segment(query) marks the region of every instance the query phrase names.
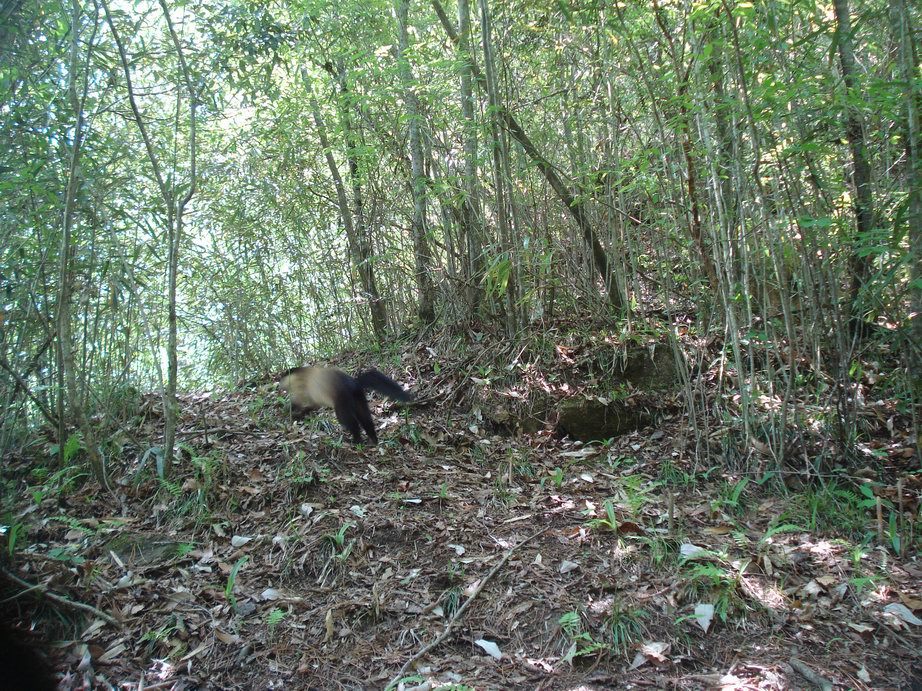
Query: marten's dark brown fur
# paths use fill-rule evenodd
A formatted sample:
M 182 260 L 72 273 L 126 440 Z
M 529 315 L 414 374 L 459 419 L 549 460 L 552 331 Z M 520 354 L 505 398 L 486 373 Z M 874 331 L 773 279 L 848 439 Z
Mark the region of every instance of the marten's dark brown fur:
M 306 412 L 320 408 L 333 408 L 339 421 L 352 436 L 355 443 L 361 443 L 361 432 L 363 428 L 373 445 L 378 441 L 365 392 L 370 389 L 394 400 L 406 402 L 412 400 L 412 396 L 393 380 L 374 369 L 363 372 L 354 378 L 336 367 L 295 367 L 280 378 L 279 388 L 290 396 L 293 414 L 302 418 Z

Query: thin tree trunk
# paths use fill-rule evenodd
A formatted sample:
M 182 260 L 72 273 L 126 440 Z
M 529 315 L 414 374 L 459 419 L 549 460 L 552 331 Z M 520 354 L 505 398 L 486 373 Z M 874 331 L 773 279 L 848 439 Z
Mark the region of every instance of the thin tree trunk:
M 347 156 L 355 210 L 355 224 L 356 240 L 361 260 L 359 267 L 359 273 L 363 290 L 368 301 L 373 330 L 378 344 L 384 345 L 387 334 L 387 314 L 384 302 L 377 287 L 370 229 L 367 223 L 364 207 L 364 197 L 362 185 L 362 175 L 359 168 L 358 155 L 358 134 L 354 128 L 353 121 L 348 109 L 348 104 L 344 104 L 344 127 L 348 150 Z
M 196 114 L 198 99 L 178 36 L 172 22 L 166 0 L 159 1 L 180 66 L 180 75 L 188 93 L 189 103 L 189 147 L 190 167 L 188 188 L 177 204 L 175 182 L 171 190 L 170 198 L 174 205 L 171 209 L 171 240 L 169 257 L 168 300 L 168 349 L 167 408 L 165 419 L 164 445 L 167 453 L 166 460 L 171 460 L 179 412 L 176 397 L 178 381 L 177 287 L 179 258 L 185 210 L 196 190 L 197 136 Z M 177 96 L 177 130 L 179 123 L 179 114 L 181 97 Z M 171 464 L 164 462 L 164 473 Z
M 471 46 L 471 21 L 469 0 L 458 0 L 459 39 L 458 52 L 461 63 L 460 74 L 461 108 L 463 123 L 464 177 L 465 196 L 461 208 L 461 226 L 467 254 L 466 260 L 467 304 L 470 315 L 475 315 L 482 300 L 481 282 L 484 274 L 484 245 L 477 160 L 478 152 L 478 136 L 473 94 L 473 74 L 474 64 Z
M 363 175 L 360 169 L 358 156 L 359 146 L 359 134 L 356 129 L 352 115 L 352 106 L 350 102 L 350 91 L 343 68 L 341 65 L 336 76 L 344 100 L 341 107 L 342 121 L 347 147 L 347 156 L 355 210 L 355 225 L 356 241 L 360 260 L 358 268 L 363 290 L 368 300 L 373 329 L 377 342 L 383 346 L 386 340 L 387 312 L 377 286 L 370 230 L 367 224 L 364 209 L 364 197 L 362 185 Z
M 733 155 L 733 148 L 728 115 L 729 103 L 724 85 L 723 62 L 723 37 L 719 35 L 719 15 L 722 9 L 718 7 L 715 11 L 714 33 L 718 34 L 711 43 L 713 50 L 707 64 L 711 78 L 713 90 L 714 123 L 717 136 L 717 150 L 716 165 L 719 178 L 719 195 L 725 218 L 724 226 L 730 250 L 728 272 L 733 282 L 740 281 L 738 265 L 740 250 L 734 236 L 736 224 L 736 205 L 732 198 L 731 175 L 730 161 Z
M 65 195 L 65 202 L 58 272 L 59 293 L 56 317 L 57 341 L 56 348 L 58 364 L 57 377 L 58 390 L 57 396 L 58 447 L 59 461 L 63 463 L 65 444 L 68 434 L 68 414 L 78 417 L 75 408 L 78 404 L 74 372 L 74 358 L 71 328 L 71 308 L 72 278 L 70 269 L 73 229 L 78 181 L 78 166 L 83 138 L 84 116 L 83 104 L 77 94 L 77 82 L 80 10 L 78 0 L 72 0 L 71 50 L 70 55 L 68 93 L 71 107 L 75 114 L 74 132 Z
M 479 0 L 481 19 L 481 30 L 483 47 L 485 84 L 490 110 L 491 147 L 496 204 L 495 212 L 499 231 L 498 234 L 503 247 L 508 256 L 509 267 L 505 285 L 506 307 L 506 326 L 508 335 L 512 336 L 516 331 L 518 322 L 514 297 L 516 280 L 514 256 L 515 245 L 510 233 L 506 183 L 508 167 L 498 117 L 500 107 L 496 81 L 488 0 Z
M 189 96 L 189 116 L 190 120 L 189 139 L 190 172 L 187 192 L 178 200 L 177 182 L 173 175 L 169 181 L 164 177 L 159 159 L 136 99 L 131 76 L 130 63 L 119 33 L 113 21 L 107 0 L 101 0 L 111 32 L 116 43 L 122 68 L 126 81 L 126 90 L 135 121 L 141 134 L 152 170 L 167 212 L 167 234 L 169 246 L 168 261 L 168 342 L 167 349 L 168 367 L 167 382 L 164 388 L 164 437 L 162 475 L 167 476 L 172 463 L 178 415 L 176 396 L 178 377 L 178 341 L 176 309 L 179 251 L 181 245 L 183 218 L 185 209 L 195 192 L 197 181 L 196 166 L 197 144 L 196 114 L 198 99 L 178 36 L 173 26 L 165 0 L 159 1 L 179 63 L 181 77 Z M 181 99 L 177 97 L 177 131 Z
M 850 258 L 851 281 L 850 316 L 853 324 L 861 318 L 859 300 L 860 289 L 870 273 L 870 266 L 867 258 L 859 256 L 858 249 L 863 237 L 867 237 L 873 227 L 874 214 L 870 164 L 868 158 L 861 114 L 855 103 L 861 98 L 853 49 L 852 28 L 848 0 L 833 0 L 837 26 L 836 30 L 839 58 L 846 90 L 846 108 L 847 112 L 846 133 L 852 154 L 853 164 L 852 178 L 856 193 L 855 203 L 856 225 L 856 235 Z
M 59 270 L 60 291 L 57 318 L 59 372 L 58 410 L 59 460 L 63 460 L 67 430 L 67 418 L 65 412 L 65 400 L 72 417 L 83 433 L 84 448 L 90 461 L 90 466 L 97 481 L 101 487 L 108 488 L 104 464 L 97 448 L 94 428 L 87 419 L 77 389 L 72 335 L 71 331 L 72 315 L 71 310 L 72 272 L 70 264 L 73 254 L 73 230 L 76 212 L 76 198 L 80 180 L 79 165 L 84 137 L 85 109 L 89 86 L 89 67 L 98 28 L 98 6 L 94 5 L 93 28 L 87 46 L 82 93 L 78 97 L 76 85 L 78 67 L 77 52 L 80 41 L 79 27 L 81 10 L 78 0 L 72 0 L 72 42 L 69 87 L 69 98 L 75 114 L 74 132 L 65 198 L 65 207 Z
M 386 336 L 386 314 L 377 289 L 369 243 L 359 236 L 364 232 L 364 228 L 357 231 L 349 204 L 344 184 L 334 157 L 316 98 L 311 90 L 309 97 L 314 121 L 335 189 L 340 213 L 346 234 L 352 263 L 358 273 L 362 288 L 369 300 L 370 315 L 375 336 L 379 344 L 383 344 Z M 362 209 L 360 184 L 358 178 L 357 165 L 354 148 L 348 156 L 353 186 L 353 193 L 358 195 L 356 202 L 357 213 Z M 364 214 L 361 220 L 364 226 Z M 305 76 L 306 84 L 309 79 Z
M 414 77 L 407 53 L 409 45 L 407 24 L 409 0 L 396 0 L 395 9 L 398 31 L 398 63 L 408 117 L 408 133 L 411 164 L 411 182 L 413 202 L 412 234 L 414 246 L 417 290 L 419 294 L 418 316 L 423 325 L 428 325 L 435 321 L 434 301 L 433 262 L 428 243 L 426 226 L 427 184 L 423 169 L 423 153 L 420 123 L 420 105 L 414 90 Z
M 718 6 L 714 10 L 713 21 L 709 21 L 703 39 L 714 48 L 706 63 L 712 87 L 712 99 L 711 103 L 716 141 L 711 147 L 706 146 L 710 141 L 708 127 L 701 128 L 699 138 L 712 153 L 711 158 L 711 175 L 715 182 L 710 186 L 714 200 L 713 209 L 717 219 L 713 253 L 719 278 L 725 283 L 721 289 L 723 295 L 732 295 L 743 287 L 741 271 L 742 253 L 736 213 L 737 205 L 730 177 L 734 175 L 734 144 L 731 134 L 728 114 L 730 105 L 724 84 L 724 41 L 720 29 L 722 8 Z M 742 294 L 748 297 L 743 304 L 746 311 L 745 322 L 749 321 L 748 290 Z
M 905 85 L 904 98 L 905 105 L 907 152 L 907 179 L 909 194 L 907 219 L 909 238 L 909 253 L 911 285 L 908 360 L 915 404 L 917 427 L 920 419 L 920 404 L 922 400 L 922 127 L 920 121 L 920 107 L 922 103 L 922 93 L 919 88 L 918 71 L 919 64 L 909 9 L 905 0 L 893 0 L 894 38 L 898 47 L 898 60 L 900 76 Z M 922 440 L 917 433 L 917 454 L 922 446 Z
M 500 114 L 505 125 L 544 175 L 583 233 L 583 238 L 592 253 L 594 265 L 605 283 L 610 302 L 617 311 L 624 311 L 625 307 L 620 282 L 610 266 L 608 259 L 595 230 L 584 210 L 581 203 L 577 201 L 559 177 L 551 163 L 543 157 L 516 121 L 505 109 Z
M 594 264 L 602 279 L 606 288 L 610 303 L 617 311 L 624 312 L 626 307 L 618 277 L 611 269 L 608 259 L 595 230 L 582 208 L 557 174 L 553 166 L 542 156 L 515 119 L 506 109 L 502 108 L 499 113 L 501 121 L 537 166 L 568 210 L 583 234 L 584 239 L 592 254 Z M 459 40 L 458 35 L 441 6 L 438 0 L 431 0 L 433 6 L 447 35 L 456 45 Z M 476 65 L 472 65 L 472 73 L 483 88 L 485 78 Z
M 688 109 L 689 83 L 693 58 L 690 58 L 687 66 L 682 66 L 682 58 L 679 54 L 670 29 L 667 25 L 658 1 L 652 0 L 656 21 L 668 44 L 678 86 L 678 90 L 681 130 L 678 134 L 681 138 L 681 145 L 686 164 L 686 182 L 691 214 L 689 226 L 689 232 L 696 247 L 710 287 L 715 294 L 719 289 L 718 278 L 712 255 L 704 240 L 700 212 L 699 196 L 697 186 L 697 165 L 691 140 L 692 122 Z

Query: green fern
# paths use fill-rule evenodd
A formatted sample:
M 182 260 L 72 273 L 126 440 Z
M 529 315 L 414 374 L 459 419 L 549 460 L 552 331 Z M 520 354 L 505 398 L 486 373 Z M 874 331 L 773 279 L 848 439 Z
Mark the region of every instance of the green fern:
M 287 612 L 279 608 L 274 608 L 267 614 L 267 624 L 270 632 L 270 636 L 274 636 L 275 630 L 280 623 L 286 618 Z

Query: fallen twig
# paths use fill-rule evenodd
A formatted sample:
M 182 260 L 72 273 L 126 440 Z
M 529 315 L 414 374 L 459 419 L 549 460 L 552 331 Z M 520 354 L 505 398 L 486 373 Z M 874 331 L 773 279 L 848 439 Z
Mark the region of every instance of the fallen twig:
M 397 674 L 388 683 L 385 688 L 390 689 L 394 687 L 404 675 L 408 668 L 447 639 L 454 626 L 462 617 L 470 605 L 477 597 L 489 581 L 504 565 L 515 551 L 525 544 L 547 531 L 551 527 L 548 526 L 526 538 L 513 547 L 509 549 L 503 557 L 483 579 L 475 590 L 449 621 L 443 632 L 433 641 L 414 654 L 401 668 Z
M 46 598 L 64 607 L 87 612 L 102 619 L 118 628 L 122 628 L 121 623 L 110 615 L 90 605 L 78 601 L 72 600 L 64 596 L 56 594 L 43 585 L 30 583 L 10 572 L 5 569 L 0 569 L 0 573 L 11 581 L 27 589 L 27 591 L 38 591 Z
M 812 684 L 824 691 L 831 690 L 833 687 L 832 682 L 824 678 L 812 670 L 807 664 L 796 658 L 791 658 L 790 663 L 793 668 Z

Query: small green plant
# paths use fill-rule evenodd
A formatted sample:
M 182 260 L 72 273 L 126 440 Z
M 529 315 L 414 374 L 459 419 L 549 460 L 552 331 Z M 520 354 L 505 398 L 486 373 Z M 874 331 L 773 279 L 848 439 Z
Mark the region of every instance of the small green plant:
M 384 691 L 393 691 L 394 688 L 401 687 L 401 688 L 406 687 L 415 686 L 427 680 L 425 677 L 417 674 L 413 674 L 396 680 L 395 684 L 391 684 L 386 687 Z
M 567 662 L 571 662 L 578 657 L 592 655 L 600 651 L 608 650 L 609 646 L 605 642 L 596 641 L 589 632 L 583 631 L 579 612 L 571 611 L 561 615 L 558 622 L 564 634 L 571 643 L 563 658 Z
M 403 415 L 404 413 L 405 422 L 401 426 L 401 433 L 410 441 L 413 446 L 419 446 L 426 440 L 419 427 L 415 423 L 409 422 L 409 410 L 404 410 Z M 395 445 L 397 444 L 396 440 L 386 440 L 386 443 L 392 441 Z
M 710 562 L 705 563 L 692 563 L 688 572 L 688 580 L 686 586 L 686 592 L 689 598 L 695 600 L 707 600 L 713 602 L 716 612 L 722 621 L 726 621 L 728 614 L 742 606 L 743 601 L 739 591 L 740 584 L 739 577 L 720 565 Z
M 274 608 L 267 614 L 267 625 L 270 639 L 274 639 L 278 625 L 286 618 L 287 612 L 279 608 Z
M 854 590 L 856 597 L 860 597 L 866 588 L 872 586 L 881 580 L 880 576 L 872 575 L 866 576 L 857 576 L 849 579 L 849 583 Z
M 351 553 L 354 541 L 351 541 L 346 545 L 346 534 L 349 529 L 354 527 L 355 523 L 347 522 L 342 525 L 335 533 L 329 533 L 324 535 L 324 539 L 332 545 L 334 550 L 333 558 L 339 561 L 345 561 Z
M 296 486 L 305 487 L 326 482 L 329 475 L 329 469 L 325 466 L 312 464 L 307 462 L 305 454 L 302 450 L 298 450 L 285 467 L 282 474 L 291 485 Z
M 5 532 L 7 533 L 7 550 L 10 557 L 14 556 L 19 537 L 25 532 L 25 526 L 20 522 L 16 522 L 9 526 L 4 526 L 0 527 L 0 533 Z
M 215 483 L 215 477 L 218 471 L 222 466 L 219 456 L 215 451 L 204 456 L 198 455 L 192 447 L 183 443 L 180 447 L 183 452 L 189 456 L 189 463 L 193 471 L 190 476 L 181 482 L 158 477 L 157 481 L 161 489 L 167 492 L 172 498 L 171 511 L 176 515 L 191 515 L 200 519 L 210 512 L 209 503 L 212 488 Z
M 892 550 L 898 555 L 902 553 L 902 539 L 897 524 L 897 512 L 891 509 L 889 513 L 888 532 Z
M 237 576 L 241 568 L 248 562 L 248 556 L 241 556 L 234 565 L 229 573 L 224 593 L 226 598 L 229 602 L 234 610 L 238 609 L 236 599 L 233 593 L 235 586 Z
M 334 533 L 329 533 L 324 535 L 324 539 L 331 543 L 338 549 L 344 545 L 345 539 L 345 535 L 349 528 L 353 526 L 353 524 L 347 522 L 340 526 L 340 528 Z
M 599 530 L 605 530 L 617 534 L 619 522 L 615 510 L 614 505 L 611 499 L 606 499 L 603 505 L 605 517 L 590 519 L 586 524 L 590 529 Z
M 647 630 L 643 620 L 648 618 L 649 614 L 641 608 L 623 609 L 614 604 L 606 620 L 606 629 L 610 642 L 611 648 L 626 656 L 631 647 L 646 638 Z
M 671 459 L 667 459 L 661 464 L 659 479 L 668 486 L 679 487 L 687 487 L 694 484 L 694 475 L 678 467 Z
M 326 444 L 331 448 L 338 451 L 345 448 L 346 443 L 344 437 L 333 434 L 325 437 Z M 364 445 L 360 443 L 356 445 L 359 450 L 363 449 Z
M 511 505 L 516 501 L 516 496 L 506 483 L 505 478 L 502 474 L 497 476 L 494 482 L 494 491 L 493 495 L 496 501 L 504 505 Z
M 855 538 L 864 535 L 867 529 L 867 511 L 875 504 L 867 498 L 863 500 L 851 489 L 842 487 L 834 479 L 824 485 L 816 488 L 812 488 L 794 498 L 787 510 L 783 513 L 781 519 L 787 522 L 805 525 L 810 532 L 833 532 Z
M 279 392 L 272 392 L 274 393 L 256 395 L 249 399 L 246 405 L 246 410 L 249 416 L 255 419 L 265 418 L 267 421 L 278 417 L 277 409 L 284 408 L 287 404 L 287 398 Z
M 44 466 L 36 466 L 31 469 L 29 474 L 32 478 L 38 482 L 44 482 L 49 477 L 50 473 L 49 469 Z
M 148 654 L 155 654 L 160 646 L 166 646 L 173 635 L 177 632 L 178 628 L 176 621 L 174 617 L 170 617 L 169 621 L 158 628 L 146 631 L 141 637 L 141 641 L 147 645 Z
M 448 486 L 446 482 L 442 482 L 439 488 L 438 499 L 441 503 L 447 501 L 448 497 Z
M 760 546 L 764 545 L 776 535 L 779 534 L 804 531 L 803 527 L 788 523 L 784 523 L 778 525 L 770 526 L 759 541 Z
M 469 451 L 471 460 L 479 465 L 483 465 L 486 461 L 486 454 L 483 446 L 479 445 L 473 445 Z
M 492 375 L 493 369 L 492 365 L 486 364 L 488 365 L 478 365 L 477 370 L 480 378 L 484 379 L 488 379 Z
M 223 464 L 217 451 L 212 451 L 204 456 L 194 455 L 191 456 L 191 464 L 197 474 L 200 485 L 199 493 L 204 497 L 208 495 L 218 471 L 223 468 Z
M 170 495 L 169 510 L 173 516 L 191 516 L 197 521 L 204 521 L 210 512 L 208 500 L 212 483 L 211 474 L 213 467 L 214 459 L 207 460 L 203 457 L 192 456 L 190 462 L 196 471 L 192 476 L 181 481 L 160 477 L 156 479 L 160 490 Z M 206 474 L 201 473 L 204 467 Z
M 903 533 L 899 511 L 890 500 L 880 497 L 873 492 L 873 486 L 869 483 L 859 485 L 859 490 L 864 497 L 859 504 L 867 511 L 876 512 L 878 501 L 888 514 L 887 535 L 892 551 L 897 555 L 901 554 L 904 546 Z
M 715 512 L 722 510 L 737 514 L 741 512 L 743 508 L 743 504 L 741 501 L 742 494 L 749 482 L 749 478 L 743 477 L 734 484 L 724 483 L 719 496 L 712 501 L 712 507 Z
M 621 470 L 629 467 L 636 466 L 638 462 L 636 457 L 622 454 L 613 457 L 609 455 L 608 460 L 608 464 L 612 470 Z M 608 440 L 605 444 L 609 444 L 613 440 Z
M 82 434 L 79 432 L 73 432 L 65 442 L 62 451 L 60 445 L 54 443 L 51 447 L 51 452 L 56 455 L 61 451 L 63 465 L 68 465 L 78 452 L 85 449 Z
M 181 543 L 176 546 L 177 556 L 180 558 L 184 557 L 189 554 L 195 549 L 195 545 L 191 543 Z
M 769 486 L 770 487 L 775 487 L 780 491 L 784 490 L 783 482 L 781 482 L 782 474 L 778 469 L 768 469 L 763 472 L 762 476 L 755 480 L 756 484 L 761 487 Z
M 636 474 L 621 477 L 621 482 L 622 490 L 624 494 L 624 498 L 631 516 L 637 516 L 643 507 L 649 500 L 649 494 L 655 485 L 647 485 L 647 479 L 641 475 Z
M 466 571 L 465 573 L 464 564 L 452 561 L 448 563 L 447 572 L 447 578 L 449 583 L 453 584 L 457 584 L 464 581 Z
M 46 496 L 58 494 L 65 495 L 69 494 L 79 487 L 83 479 L 89 477 L 89 473 L 84 468 L 82 464 L 67 465 L 48 476 L 41 488 L 32 490 L 33 499 L 38 503 Z
M 81 566 L 86 562 L 85 558 L 78 554 L 76 545 L 69 545 L 62 547 L 56 547 L 51 549 L 48 553 L 49 558 L 66 563 L 72 566 Z
M 56 522 L 64 524 L 72 531 L 78 531 L 88 535 L 94 535 L 96 531 L 79 520 L 67 515 L 59 515 L 50 518 L 48 522 Z
M 456 585 L 449 588 L 445 591 L 442 599 L 445 616 L 448 620 L 456 613 L 460 606 L 461 600 L 462 590 L 460 586 Z
M 535 468 L 529 457 L 528 453 L 520 451 L 510 451 L 510 462 L 513 468 L 513 472 L 516 477 L 527 479 L 533 478 L 535 474 Z
M 171 481 L 161 477 L 158 480 L 160 487 L 173 497 L 175 499 L 181 498 L 182 494 L 182 486 L 180 483 Z
M 860 566 L 862 558 L 866 557 L 867 551 L 864 545 L 855 545 L 851 550 L 850 556 L 851 556 L 852 567 L 857 569 Z
M 679 552 L 678 547 L 679 543 L 677 539 L 653 533 L 652 535 L 637 536 L 640 541 L 648 546 L 653 563 L 659 566 L 663 566 L 670 557 L 674 558 L 678 556 Z
M 540 484 L 543 489 L 546 480 L 549 480 L 555 489 L 560 489 L 564 480 L 564 471 L 559 467 L 555 467 L 549 477 L 541 479 Z

